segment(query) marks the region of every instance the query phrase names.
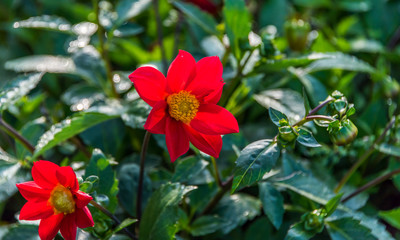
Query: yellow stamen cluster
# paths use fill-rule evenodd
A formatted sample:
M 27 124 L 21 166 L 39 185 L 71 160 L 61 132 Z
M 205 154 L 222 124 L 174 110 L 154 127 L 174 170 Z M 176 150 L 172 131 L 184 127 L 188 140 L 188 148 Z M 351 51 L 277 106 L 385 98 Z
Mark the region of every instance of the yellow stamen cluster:
M 73 213 L 75 210 L 75 202 L 72 194 L 70 190 L 67 188 L 61 185 L 57 185 L 52 191 L 50 195 L 50 197 L 48 201 L 51 206 L 52 206 L 55 213 L 56 214 L 62 213 L 67 214 Z
M 185 123 L 189 123 L 196 115 L 200 104 L 196 97 L 187 91 L 182 90 L 178 93 L 169 95 L 167 99 L 167 101 L 169 108 L 169 112 L 170 116 L 179 121 L 181 121 Z

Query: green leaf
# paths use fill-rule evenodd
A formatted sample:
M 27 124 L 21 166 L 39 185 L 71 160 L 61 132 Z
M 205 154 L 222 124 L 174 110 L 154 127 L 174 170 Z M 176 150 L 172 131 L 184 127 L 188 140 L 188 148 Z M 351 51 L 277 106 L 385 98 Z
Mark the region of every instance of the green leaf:
M 279 111 L 271 107 L 269 109 L 269 115 L 271 119 L 271 120 L 276 126 L 280 127 L 282 125 L 278 122 L 281 120 L 285 120 L 288 124 L 289 122 L 289 121 L 286 115 Z
M 280 154 L 280 150 L 277 143 L 265 139 L 254 142 L 249 145 L 242 150 L 239 157 L 236 162 L 236 167 L 234 172 L 234 176 L 232 188 L 231 193 L 235 192 L 236 189 L 253 184 L 255 182 L 260 180 L 266 172 L 270 171 L 275 165 L 278 158 Z
M 63 102 L 70 106 L 71 111 L 78 111 L 87 110 L 90 106 L 98 101 L 104 100 L 106 97 L 102 89 L 96 86 L 90 86 L 85 83 L 79 83 L 72 86 L 65 90 L 61 98 Z
M 380 217 L 392 226 L 398 229 L 400 229 L 400 208 L 396 208 L 388 211 L 380 211 L 379 214 Z
M 349 217 L 350 218 L 342 218 L 337 220 L 326 222 L 326 226 L 329 234 L 332 240 L 340 240 L 344 239 L 353 240 L 373 240 L 378 239 L 372 235 L 370 229 L 366 227 L 361 225 L 359 220 L 354 219 Z
M 312 8 L 329 7 L 330 7 L 332 3 L 328 0 L 294 0 L 294 4 L 304 7 Z
M 8 228 L 7 231 L 4 236 L 0 236 L 2 240 L 15 240 L 19 239 L 30 240 L 40 240 L 40 238 L 38 234 L 38 226 L 34 225 L 22 224 L 18 225 L 13 225 Z
M 197 236 L 202 236 L 215 232 L 220 229 L 225 227 L 227 225 L 226 224 L 223 219 L 217 216 L 211 216 L 205 215 L 207 216 L 202 216 L 196 219 L 191 225 L 189 230 L 192 235 L 196 237 Z
M 128 218 L 126 219 L 125 219 L 114 229 L 113 230 L 109 235 L 110 236 L 116 233 L 129 226 L 138 221 L 139 220 L 135 219 Z
M 209 163 L 206 161 L 202 159 L 200 159 L 194 156 L 191 156 L 179 161 L 175 169 L 175 172 L 171 180 L 173 182 L 179 182 L 183 183 L 188 181 L 197 175 L 201 172 L 207 167 Z
M 392 145 L 393 144 L 383 143 L 382 144 L 375 146 L 375 149 L 382 153 L 390 155 L 397 157 L 400 157 L 400 147 Z
M 308 99 L 307 94 L 304 87 L 303 86 L 302 93 L 304 95 L 302 95 L 304 102 L 305 111 L 305 115 L 306 117 L 309 113 L 311 109 L 310 104 Z
M 194 189 L 193 187 L 185 187 L 177 183 L 168 183 L 163 185 L 155 191 L 149 200 L 143 214 L 140 224 L 140 233 L 139 240 L 170 240 L 174 239 L 175 234 L 178 230 L 177 223 L 178 218 L 177 209 L 178 204 L 186 193 Z
M 11 70 L 18 72 L 40 72 L 61 73 L 76 73 L 76 67 L 72 59 L 68 57 L 61 56 L 41 55 L 34 55 L 32 56 L 28 56 L 8 61 L 4 64 L 6 69 Z
M 36 143 L 46 130 L 46 121 L 45 117 L 41 117 L 37 119 L 36 119 L 25 124 L 19 131 L 21 135 L 31 143 Z M 20 159 L 24 159 L 27 155 L 31 156 L 31 154 L 21 143 L 17 142 L 16 141 L 16 146 L 17 158 Z
M 338 194 L 327 202 L 325 206 L 325 209 L 327 213 L 327 216 L 325 217 L 328 217 L 333 214 L 333 213 L 336 209 L 340 203 L 341 199 L 343 195 L 343 193 L 339 194 Z
M 116 179 L 116 175 L 110 164 L 110 159 L 107 158 L 100 149 L 93 149 L 92 156 L 89 163 L 86 168 L 84 178 L 86 178 L 92 175 L 98 176 L 99 181 L 96 189 L 95 190 L 97 194 L 103 194 L 107 196 L 108 200 L 107 209 L 112 212 L 114 212 L 118 204 L 117 196 L 118 190 L 118 180 Z
M 271 236 L 273 231 L 272 227 L 267 217 L 258 217 L 258 218 L 254 220 L 251 224 L 246 230 L 244 239 L 255 240 L 265 240 L 266 236 Z
M 131 164 L 123 164 L 120 169 L 118 173 L 119 185 L 119 189 L 118 198 L 122 207 L 132 216 L 137 216 L 136 212 L 138 184 L 140 168 L 137 164 L 129 163 Z M 145 172 L 144 179 L 142 197 L 142 206 L 145 206 L 145 204 L 150 197 L 152 190 L 152 182 Z
M 36 73 L 34 74 L 22 75 L 10 81 L 1 89 L 0 94 L 0 113 L 29 93 L 33 89 L 34 89 L 41 79 L 44 73 Z
M 260 198 L 262 202 L 263 206 L 264 213 L 266 214 L 276 229 L 279 229 L 282 223 L 284 211 L 283 203 L 284 205 L 283 197 L 278 190 L 269 183 L 267 182 L 266 182 L 259 183 Z
M 118 28 L 113 31 L 113 35 L 116 37 L 131 37 L 141 33 L 144 31 L 144 27 L 141 26 L 137 24 L 131 23 L 127 23 Z
M 312 133 L 307 130 L 303 128 L 299 128 L 298 132 L 299 136 L 297 138 L 297 142 L 298 142 L 303 145 L 309 147 L 319 147 L 321 146 L 315 139 L 312 134 Z
M 206 12 L 201 10 L 196 6 L 192 4 L 184 2 L 177 1 L 173 1 L 173 5 L 183 12 L 187 17 L 197 24 L 207 32 L 212 35 L 216 35 L 218 34 L 217 27 L 217 23 L 213 17 L 209 14 Z
M 241 59 L 241 50 L 239 44 L 239 40 L 247 40 L 249 34 L 251 30 L 251 17 L 249 12 L 244 1 L 245 0 L 225 0 L 223 10 L 223 16 L 225 24 L 225 28 L 230 42 L 230 46 L 234 55 L 237 59 Z
M 125 104 L 128 107 L 126 111 L 121 116 L 122 120 L 124 121 L 125 125 L 135 129 L 144 129 L 143 127 L 149 115 L 152 108 L 151 106 L 150 106 L 141 99 L 139 99 L 132 102 L 129 102 Z
M 114 24 L 115 26 L 119 26 L 120 25 L 125 21 L 130 19 L 138 15 L 148 8 L 151 4 L 151 0 L 123 0 L 119 1 L 116 7 L 116 11 L 118 15 L 118 17 Z
M 54 31 L 61 32 L 71 33 L 71 26 L 69 22 L 63 18 L 56 16 L 43 15 L 43 16 L 30 17 L 28 19 L 16 22 L 13 25 L 14 28 L 26 28 L 41 29 L 50 30 Z
M 76 67 L 76 73 L 84 79 L 90 84 L 94 85 L 103 86 L 104 89 L 108 89 L 106 83 L 107 85 L 106 69 L 105 64 L 100 55 L 100 53 L 92 46 L 90 45 L 80 49 L 73 54 L 72 59 Z
M 115 118 L 115 116 L 111 116 L 103 114 L 97 113 L 80 113 L 74 115 L 70 118 L 65 119 L 61 122 L 54 125 L 48 131 L 42 135 L 35 148 L 35 151 L 33 157 L 35 158 L 37 157 L 58 144 L 74 136 L 95 125 L 110 119 Z
M 332 198 L 336 196 L 324 183 L 317 179 L 309 175 L 303 174 L 297 174 L 292 177 L 278 182 L 274 182 L 274 185 L 285 188 L 289 189 L 309 199 L 321 204 L 325 204 Z
M 266 90 L 254 95 L 254 99 L 262 106 L 266 108 L 273 108 L 281 112 L 286 115 L 290 122 L 295 122 L 301 119 L 304 115 L 304 110 L 303 99 L 299 93 L 290 89 L 274 89 L 272 90 Z
M 218 204 L 213 212 L 215 214 L 224 220 L 225 226 L 220 230 L 225 234 L 242 225 L 248 221 L 253 219 L 260 214 L 261 204 L 260 200 L 252 196 L 244 194 L 236 194 L 227 196 L 221 200 L 222 201 Z
M 312 238 L 316 233 L 315 231 L 308 231 L 304 229 L 304 223 L 302 222 L 298 223 L 297 223 L 291 226 L 285 238 L 285 240 L 307 240 Z

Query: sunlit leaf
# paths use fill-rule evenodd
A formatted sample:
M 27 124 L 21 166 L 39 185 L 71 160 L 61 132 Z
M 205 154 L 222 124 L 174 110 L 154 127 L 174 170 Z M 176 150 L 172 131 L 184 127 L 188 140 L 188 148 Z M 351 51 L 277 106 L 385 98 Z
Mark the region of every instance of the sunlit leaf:
M 40 72 L 61 73 L 76 73 L 76 67 L 72 59 L 68 57 L 61 56 L 39 55 L 34 55 L 11 60 L 6 62 L 5 67 L 7 69 L 19 72 Z
M 116 27 L 120 25 L 125 21 L 138 15 L 149 7 L 151 3 L 151 0 L 123 0 L 119 1 L 116 7 L 116 11 L 118 15 L 118 17 L 115 23 Z
M 379 152 L 390 155 L 397 157 L 400 157 L 400 147 L 398 146 L 393 145 L 391 144 L 383 143 L 375 147 Z
M 305 146 L 310 147 L 319 147 L 321 146 L 315 139 L 311 132 L 303 128 L 299 128 L 298 133 L 299 134 L 296 140 L 297 140 L 297 142 Z
M 30 17 L 28 19 L 16 22 L 13 25 L 14 28 L 27 28 L 40 29 L 51 30 L 61 32 L 65 32 L 70 33 L 71 31 L 71 26 L 69 22 L 63 18 L 56 16 L 44 15 L 42 16 Z
M 364 226 L 360 225 L 360 221 L 355 219 L 349 218 L 343 218 L 336 220 L 327 222 L 326 226 L 330 236 L 332 240 L 340 240 L 344 239 L 353 240 L 377 240 L 377 238 L 372 235 L 370 229 Z

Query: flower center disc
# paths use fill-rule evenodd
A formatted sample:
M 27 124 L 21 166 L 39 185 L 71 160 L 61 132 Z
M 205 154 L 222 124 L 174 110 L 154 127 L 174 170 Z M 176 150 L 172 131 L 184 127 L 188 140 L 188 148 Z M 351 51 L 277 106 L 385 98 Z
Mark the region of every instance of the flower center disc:
M 53 208 L 54 212 L 57 214 L 61 213 L 68 214 L 73 213 L 75 210 L 75 202 L 73 198 L 72 194 L 70 190 L 61 185 L 59 185 L 55 187 L 51 193 L 50 197 L 49 202 Z
M 185 123 L 189 123 L 196 115 L 200 104 L 199 103 L 195 96 L 186 91 L 181 91 L 178 93 L 169 95 L 167 99 L 167 102 L 169 106 L 169 112 L 170 116 L 179 121 L 181 121 Z

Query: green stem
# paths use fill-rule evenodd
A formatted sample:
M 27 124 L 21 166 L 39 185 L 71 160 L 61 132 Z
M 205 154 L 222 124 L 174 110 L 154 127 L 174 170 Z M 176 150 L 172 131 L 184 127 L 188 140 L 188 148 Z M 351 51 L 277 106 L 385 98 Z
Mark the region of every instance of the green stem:
M 143 188 L 144 171 L 145 163 L 145 159 L 149 142 L 151 134 L 150 132 L 146 131 L 143 142 L 140 157 L 140 169 L 139 176 L 137 193 L 136 210 L 137 219 L 140 221 L 141 217 L 142 200 Z
M 214 157 L 211 157 L 211 159 L 213 166 L 215 174 L 215 178 L 218 185 L 218 186 L 222 188 L 223 186 L 223 184 L 221 180 L 217 165 L 216 161 Z
M 167 73 L 168 65 L 166 57 L 165 49 L 163 43 L 163 39 L 162 26 L 161 17 L 159 11 L 159 1 L 157 0 L 153 0 L 153 6 L 155 14 L 157 31 L 157 38 L 161 53 L 162 60 L 163 72 L 165 74 Z
M 16 131 L 13 127 L 3 120 L 2 116 L 0 114 L 0 127 L 2 127 L 9 136 L 10 136 L 21 143 L 23 146 L 33 154 L 35 150 L 35 148 L 29 141 Z
M 392 119 L 387 125 L 385 129 L 379 137 L 379 138 L 374 141 L 374 142 L 369 148 L 358 160 L 348 171 L 341 180 L 335 189 L 335 193 L 338 193 L 341 189 L 347 182 L 354 173 L 368 158 L 375 150 L 375 146 L 381 142 L 391 127 L 395 124 L 396 119 L 394 116 Z
M 328 116 L 320 115 L 313 115 L 311 116 L 307 116 L 305 117 L 301 120 L 293 125 L 293 127 L 296 126 L 300 126 L 306 123 L 307 122 L 315 120 L 320 120 L 329 121 L 331 122 L 335 120 L 335 119 L 332 118 Z
M 98 203 L 93 200 L 89 203 L 98 209 L 110 218 L 115 221 L 118 225 L 122 223 L 121 222 L 118 218 L 105 208 Z M 123 228 L 123 229 L 131 239 L 137 240 L 137 237 L 127 229 L 125 228 Z
M 318 106 L 311 110 L 310 111 L 307 116 L 313 115 L 321 109 L 327 104 L 334 100 L 336 100 L 330 96 L 328 96 L 328 98 L 324 101 L 318 105 Z
M 347 196 L 340 201 L 343 203 L 347 201 L 364 191 L 390 178 L 395 175 L 399 174 L 400 173 L 400 169 L 396 169 L 388 173 L 373 180 L 364 185 L 356 190 L 352 193 Z

